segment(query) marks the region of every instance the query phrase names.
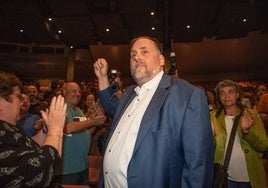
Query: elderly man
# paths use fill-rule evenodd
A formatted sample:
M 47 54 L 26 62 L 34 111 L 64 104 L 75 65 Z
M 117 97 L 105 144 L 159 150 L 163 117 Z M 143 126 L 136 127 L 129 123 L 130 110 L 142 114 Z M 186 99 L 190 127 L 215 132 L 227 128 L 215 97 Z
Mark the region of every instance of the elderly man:
M 81 98 L 81 90 L 78 84 L 74 82 L 70 82 L 65 84 L 63 88 L 63 92 L 67 106 L 67 114 L 66 123 L 64 129 L 63 150 L 62 161 L 60 167 L 57 172 L 55 177 L 55 181 L 65 184 L 88 185 L 88 154 L 91 142 L 92 137 L 89 129 L 96 126 L 103 124 L 107 117 L 103 116 L 93 117 L 88 120 L 81 110 L 77 106 Z
M 159 43 L 156 39 L 148 37 L 140 37 L 133 40 L 130 47 L 130 67 L 132 76 L 137 84 L 126 89 L 119 101 L 115 96 L 112 90 L 109 86 L 109 82 L 107 74 L 108 70 L 108 65 L 105 59 L 99 59 L 95 62 L 94 67 L 95 73 L 98 78 L 100 90 L 98 94 L 105 109 L 107 114 L 113 117 L 113 121 L 108 139 L 104 158 L 102 171 L 99 182 L 99 188 L 105 187 L 130 188 L 144 187 L 163 188 L 184 188 L 188 187 L 199 188 L 208 188 L 212 186 L 213 166 L 213 137 L 210 122 L 209 111 L 205 94 L 202 90 L 181 79 L 173 78 L 165 73 L 162 68 L 166 62 L 162 54 Z

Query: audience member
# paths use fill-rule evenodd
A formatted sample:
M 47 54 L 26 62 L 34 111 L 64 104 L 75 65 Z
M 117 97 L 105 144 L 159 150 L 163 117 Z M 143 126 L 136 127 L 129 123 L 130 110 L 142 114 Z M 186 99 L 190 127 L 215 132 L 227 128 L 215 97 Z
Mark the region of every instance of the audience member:
M 267 88 L 263 85 L 257 88 L 259 89 L 257 91 L 259 99 L 256 105 L 256 108 L 260 115 L 262 119 L 265 126 L 266 132 L 268 136 L 268 93 Z
M 256 105 L 256 108 L 260 115 L 264 124 L 266 132 L 266 135 L 268 135 L 268 92 L 267 88 L 268 89 L 266 85 L 260 85 L 257 90 L 259 100 Z M 266 150 L 264 153 L 263 159 L 263 163 L 265 167 L 266 175 L 266 184 L 268 187 L 268 148 L 266 148 Z
M 259 100 L 263 94 L 268 93 L 268 86 L 266 84 L 262 84 L 258 86 L 257 89 L 257 94 Z
M 103 108 L 101 107 L 97 101 L 97 96 L 92 93 L 89 93 L 83 101 L 82 106 L 83 104 L 83 112 L 87 118 L 89 118 L 101 116 L 105 116 L 105 113 Z M 98 127 L 94 127 L 90 129 L 90 131 L 92 134 L 92 143 L 90 149 L 90 155 L 101 155 L 98 146 L 98 139 L 100 135 L 104 133 L 107 135 L 107 130 L 105 127 L 101 127 L 97 128 Z
M 241 89 L 240 88 L 241 92 L 240 91 L 241 98 L 240 96 L 241 100 L 241 104 L 246 107 L 252 109 L 251 101 L 250 97 L 251 98 L 247 92 L 246 93 L 242 87 L 238 85 Z
M 83 105 L 83 112 L 87 118 L 91 118 L 97 116 L 104 116 L 105 114 L 104 110 L 97 102 L 96 96 L 92 93 L 89 93 L 84 100 Z
M 87 119 L 81 110 L 77 106 L 81 98 L 81 92 L 80 88 L 78 84 L 74 82 L 70 82 L 65 84 L 63 88 L 63 92 L 67 106 L 67 116 L 64 129 L 63 150 L 63 156 L 60 164 L 60 168 L 56 171 L 55 181 L 64 184 L 88 185 L 88 157 L 91 141 L 91 134 L 89 129 L 95 126 L 102 125 L 106 118 L 105 116 L 93 117 Z
M 116 83 L 118 88 L 117 88 L 115 92 L 114 90 L 114 94 L 119 98 L 121 98 L 121 97 L 125 89 L 124 87 L 124 83 L 121 72 L 117 71 L 116 74 L 116 75 L 114 79 L 115 84 Z
M 216 94 L 214 90 L 212 89 L 208 89 L 207 88 L 206 93 L 208 104 L 209 110 L 211 111 L 217 109 L 216 96 Z
M 7 73 L 0 73 L 0 150 L 0 187 L 45 187 L 49 186 L 52 178 L 55 167 L 59 163 L 61 154 L 62 140 L 64 122 L 65 118 L 66 108 L 63 97 L 53 98 L 50 108 L 45 111 L 41 111 L 42 116 L 48 128 L 48 134 L 42 146 L 40 147 L 23 132 L 21 128 L 16 125 L 19 118 L 22 97 L 20 92 L 22 85 L 19 79 L 15 75 Z
M 99 59 L 95 62 L 94 67 L 95 73 L 98 78 L 100 91 L 98 93 L 106 113 L 111 116 L 113 120 L 104 157 L 102 172 L 100 175 L 99 187 L 127 187 L 131 188 L 142 187 L 148 187 L 161 188 L 165 187 L 174 188 L 182 187 L 207 188 L 212 187 L 213 165 L 213 138 L 211 129 L 209 112 L 205 92 L 181 79 L 174 78 L 163 72 L 163 67 L 165 63 L 165 59 L 161 52 L 159 43 L 156 39 L 148 37 L 140 37 L 133 40 L 130 47 L 130 65 L 131 73 L 137 85 L 131 86 L 127 88 L 119 100 L 114 94 L 109 84 L 107 73 L 108 71 L 108 65 L 105 59 Z
M 20 118 L 18 122 L 17 121 L 17 126 L 21 127 L 28 136 L 31 137 L 37 133 L 42 127 L 42 123 L 43 121 L 40 116 L 35 114 L 31 114 L 28 112 L 30 107 L 30 100 L 28 95 L 24 94 L 22 94 L 22 102 L 20 110 Z
M 218 83 L 216 87 L 216 95 L 219 105 L 219 109 L 211 112 L 211 118 L 215 133 L 215 151 L 214 162 L 222 164 L 233 124 L 234 118 L 242 113 L 237 129 L 230 160 L 228 168 L 228 188 L 236 188 L 240 187 L 247 188 L 256 188 L 265 187 L 265 176 L 264 167 L 261 158 L 262 153 L 268 146 L 268 141 L 262 121 L 257 111 L 248 108 L 241 105 L 241 91 L 238 85 L 233 81 L 229 80 L 225 80 Z
M 29 113 L 33 114 L 37 114 L 37 115 L 41 116 L 40 112 L 41 110 L 45 110 L 48 106 L 48 104 L 39 100 L 38 95 L 38 91 L 37 87 L 33 85 L 30 85 L 25 87 L 25 91 L 24 92 L 29 96 L 30 100 L 30 106 Z

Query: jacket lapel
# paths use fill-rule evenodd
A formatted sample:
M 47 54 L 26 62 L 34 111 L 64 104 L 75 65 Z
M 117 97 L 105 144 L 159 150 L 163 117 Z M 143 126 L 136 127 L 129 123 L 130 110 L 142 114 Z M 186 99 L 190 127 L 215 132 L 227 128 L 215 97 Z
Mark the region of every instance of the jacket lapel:
M 124 94 L 120 100 L 123 100 L 118 104 L 121 105 L 117 107 L 117 111 L 114 117 L 110 131 L 109 135 L 107 139 L 106 145 L 106 147 L 114 131 L 115 130 L 118 123 L 126 109 L 129 105 L 133 99 L 136 95 L 135 89 L 135 85 L 134 87 L 130 88 L 130 91 L 126 91 L 125 93 L 125 97 Z
M 142 119 L 141 123 L 137 137 L 135 145 L 133 152 L 133 156 L 134 155 L 141 143 L 147 133 L 152 125 L 153 119 L 153 118 L 157 113 L 160 109 L 163 104 L 168 93 L 169 92 L 165 89 L 170 86 L 170 77 L 165 74 L 164 74 L 154 95 L 148 106 Z

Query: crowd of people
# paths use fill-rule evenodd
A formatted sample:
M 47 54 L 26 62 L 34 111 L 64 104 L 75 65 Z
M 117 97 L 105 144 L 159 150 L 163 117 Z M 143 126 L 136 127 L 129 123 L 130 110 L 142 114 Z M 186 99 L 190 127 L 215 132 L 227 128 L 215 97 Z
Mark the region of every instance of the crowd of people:
M 214 163 L 222 163 L 235 117 L 240 117 L 228 170 L 228 188 L 265 188 L 268 184 L 268 164 L 264 154 L 268 147 L 268 87 L 264 81 L 243 89 L 240 83 L 232 80 L 222 80 L 211 84 L 190 83 L 182 79 L 169 75 L 164 71 L 165 61 L 159 42 L 154 38 L 143 36 L 134 39 L 130 45 L 130 66 L 131 74 L 136 84 L 124 88 L 122 76 L 119 71 L 115 80 L 118 85 L 116 91 L 111 86 L 108 61 L 102 58 L 97 59 L 93 67 L 98 81 L 98 90 L 90 84 L 73 82 L 53 81 L 47 91 L 41 91 L 38 85 L 30 84 L 23 85 L 18 77 L 10 73 L 0 73 L 0 187 L 46 187 L 53 184 L 65 184 L 88 185 L 88 155 L 103 155 L 103 163 L 100 174 L 99 187 L 160 187 L 200 187 L 207 188 L 212 187 Z M 98 143 L 98 139 L 101 133 L 105 133 L 104 143 Z

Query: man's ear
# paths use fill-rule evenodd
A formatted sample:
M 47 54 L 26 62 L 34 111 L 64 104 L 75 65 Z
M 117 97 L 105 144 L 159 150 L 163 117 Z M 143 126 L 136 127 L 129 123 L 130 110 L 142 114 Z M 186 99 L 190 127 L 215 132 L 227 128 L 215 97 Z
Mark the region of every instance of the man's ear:
M 165 57 L 161 54 L 159 58 L 160 60 L 160 65 L 164 67 L 165 65 Z

